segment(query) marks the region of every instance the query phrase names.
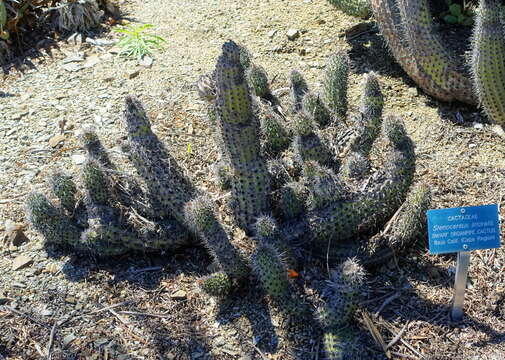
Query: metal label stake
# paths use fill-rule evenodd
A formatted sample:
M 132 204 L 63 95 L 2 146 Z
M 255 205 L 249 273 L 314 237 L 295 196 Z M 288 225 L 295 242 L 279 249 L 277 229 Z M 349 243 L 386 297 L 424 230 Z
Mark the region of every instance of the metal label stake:
M 455 281 L 455 290 L 450 315 L 453 321 L 460 321 L 463 316 L 463 306 L 470 260 L 470 252 L 475 250 L 496 248 L 500 248 L 500 232 L 499 209 L 497 204 L 486 205 L 456 208 L 434 209 L 427 211 L 429 246 L 430 254 L 458 253 Z
M 456 273 L 455 280 L 455 291 L 453 300 L 451 313 L 451 317 L 453 321 L 461 321 L 463 314 L 463 306 L 467 280 L 469 266 L 470 260 L 470 252 L 466 251 L 458 252 Z

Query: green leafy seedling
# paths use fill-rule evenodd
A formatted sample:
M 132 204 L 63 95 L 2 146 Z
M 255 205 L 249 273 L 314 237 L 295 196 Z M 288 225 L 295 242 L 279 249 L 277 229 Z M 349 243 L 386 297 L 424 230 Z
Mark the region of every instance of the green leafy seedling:
M 464 5 L 463 8 L 460 4 L 454 3 L 450 0 L 446 0 L 446 4 L 448 5 L 448 11 L 444 13 L 443 19 L 446 23 L 451 24 L 458 24 L 466 26 L 473 26 L 473 19 L 471 15 Z
M 163 48 L 162 44 L 167 42 L 164 38 L 147 32 L 147 30 L 155 27 L 151 24 L 146 24 L 135 27 L 136 26 L 128 26 L 125 28 L 115 28 L 114 31 L 124 34 L 119 41 L 118 45 L 121 49 L 120 55 L 125 57 L 132 58 L 139 60 L 147 55 L 151 55 L 155 49 L 161 49 Z

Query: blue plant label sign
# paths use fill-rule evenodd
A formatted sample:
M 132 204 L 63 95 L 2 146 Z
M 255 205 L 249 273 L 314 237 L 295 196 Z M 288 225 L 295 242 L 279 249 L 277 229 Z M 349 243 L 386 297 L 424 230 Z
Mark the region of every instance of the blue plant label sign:
M 438 254 L 483 249 L 500 248 L 500 234 L 499 213 L 498 204 L 467 207 L 427 210 L 429 245 L 430 254 Z

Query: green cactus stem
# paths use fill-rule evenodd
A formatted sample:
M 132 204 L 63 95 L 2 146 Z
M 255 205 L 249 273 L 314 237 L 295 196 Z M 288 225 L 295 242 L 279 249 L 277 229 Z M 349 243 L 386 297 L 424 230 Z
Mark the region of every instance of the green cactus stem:
M 369 0 L 329 0 L 330 3 L 345 13 L 349 15 L 357 17 L 363 19 L 368 19 L 371 15 L 371 11 L 370 7 Z
M 282 187 L 278 192 L 276 196 L 277 211 L 284 220 L 294 219 L 302 215 L 305 211 L 305 204 L 308 192 L 306 187 L 302 184 L 298 182 L 289 182 Z
M 312 119 L 306 116 L 299 114 L 301 115 L 296 116 L 294 123 L 294 130 L 295 136 L 292 143 L 292 146 L 296 161 L 300 164 L 306 161 L 313 160 L 318 162 L 323 165 L 332 165 L 334 156 L 318 135 L 314 131 L 314 125 Z
M 81 144 L 87 152 L 89 158 L 96 161 L 101 165 L 106 168 L 114 168 L 108 154 L 106 150 L 103 146 L 96 133 L 94 128 L 90 127 L 86 127 L 81 131 L 79 135 L 79 139 Z
M 325 294 L 327 300 L 324 306 L 319 312 L 319 320 L 324 328 L 338 328 L 347 325 L 352 318 L 360 300 L 360 293 L 364 285 L 365 271 L 360 263 L 354 258 L 350 258 L 345 261 L 335 270 L 331 274 Z
M 42 234 L 47 242 L 62 245 L 75 247 L 79 247 L 81 229 L 74 224 L 71 220 L 50 202 L 44 195 L 37 193 L 32 193 L 27 196 L 26 204 L 27 216 L 29 221 L 33 227 Z
M 128 133 L 128 139 L 131 150 L 130 157 L 139 174 L 143 177 L 148 187 L 151 196 L 155 196 L 157 201 L 161 207 L 159 216 L 164 217 L 170 215 L 183 224 L 185 220 L 184 213 L 184 206 L 192 198 L 195 193 L 195 189 L 185 176 L 175 161 L 166 150 L 157 137 L 152 131 L 145 111 L 139 100 L 128 95 L 125 102 L 125 107 L 123 120 Z
M 268 80 L 268 76 L 263 67 L 252 64 L 246 72 L 246 76 L 249 83 L 254 91 L 255 95 L 261 98 L 267 98 L 270 94 L 269 84 Z
M 260 153 L 258 121 L 252 109 L 251 98 L 244 74 L 244 70 L 240 62 L 240 48 L 232 41 L 228 41 L 223 46 L 223 51 L 217 62 L 214 74 L 214 78 L 216 85 L 216 116 L 224 146 L 223 151 L 230 164 L 232 175 L 232 189 L 231 206 L 238 225 L 245 230 L 249 231 L 257 217 L 268 210 L 269 206 L 268 196 L 270 189 L 268 172 L 264 161 Z
M 262 153 L 269 157 L 275 157 L 288 148 L 291 142 L 291 138 L 288 132 L 282 124 L 282 119 L 278 115 L 271 111 L 264 113 L 260 119 L 261 143 Z
M 477 13 L 476 22 L 473 32 L 471 65 L 474 81 L 475 89 L 481 105 L 491 121 L 505 127 L 505 44 L 504 40 L 505 36 L 505 25 L 503 22 L 503 17 L 505 13 L 503 4 L 497 0 L 481 0 Z
M 77 201 L 77 187 L 72 178 L 72 177 L 63 173 L 58 171 L 51 176 L 51 185 L 52 191 L 57 198 L 60 202 L 61 206 L 65 209 L 71 214 L 73 213 L 76 207 Z
M 203 197 L 199 197 L 189 202 L 186 206 L 185 212 L 187 221 L 193 231 L 203 240 L 204 244 L 226 275 L 235 282 L 240 282 L 248 276 L 249 270 L 242 255 L 239 254 L 237 250 L 231 243 L 227 234 L 217 219 L 212 205 L 208 199 Z
M 471 79 L 465 71 L 462 62 L 452 56 L 443 45 L 438 33 L 435 31 L 427 0 L 404 0 L 400 1 L 390 0 L 371 0 L 371 5 L 374 16 L 382 34 L 386 40 L 391 51 L 396 60 L 405 71 L 424 91 L 438 99 L 445 101 L 461 101 L 473 105 L 477 103 L 476 98 L 472 91 Z
M 316 240 L 326 243 L 331 239 L 337 239 L 342 240 L 349 239 L 356 235 L 357 231 L 371 231 L 379 224 L 383 224 L 390 218 L 405 199 L 409 188 L 412 182 L 415 165 L 415 158 L 412 143 L 406 134 L 402 122 L 398 119 L 389 116 L 383 123 L 381 131 L 388 143 L 383 150 L 383 154 L 388 154 L 382 168 L 372 176 L 366 190 L 357 194 L 355 199 L 336 201 L 323 208 L 310 212 L 308 218 L 310 231 Z
M 275 303 L 286 309 L 291 308 L 291 293 L 292 289 L 288 277 L 287 267 L 278 250 L 272 245 L 262 241 L 257 248 L 255 253 L 252 258 L 253 269 L 261 284 L 266 293 L 270 296 Z
M 319 95 L 314 94 L 309 92 L 303 97 L 302 106 L 304 114 L 308 117 L 314 120 L 320 127 L 324 127 L 328 126 L 331 122 L 331 115 L 329 111 L 323 102 Z
M 325 356 L 325 360 L 351 360 L 363 358 L 363 354 L 360 345 L 357 341 L 357 335 L 354 330 L 349 327 L 338 329 L 331 329 L 324 332 L 323 337 L 323 347 Z
M 324 94 L 326 104 L 331 112 L 340 119 L 345 119 L 347 115 L 348 105 L 347 93 L 348 87 L 349 67 L 350 69 L 349 59 L 346 53 L 342 51 L 336 51 L 328 60 L 326 65 L 323 84 Z
M 303 99 L 306 93 L 308 93 L 308 86 L 305 80 L 299 71 L 295 70 L 292 70 L 289 76 L 290 90 L 292 107 L 294 112 L 299 112 L 302 108 Z
M 224 297 L 230 293 L 233 286 L 228 275 L 223 272 L 219 272 L 208 276 L 201 280 L 201 287 L 203 291 L 212 296 L 217 297 Z

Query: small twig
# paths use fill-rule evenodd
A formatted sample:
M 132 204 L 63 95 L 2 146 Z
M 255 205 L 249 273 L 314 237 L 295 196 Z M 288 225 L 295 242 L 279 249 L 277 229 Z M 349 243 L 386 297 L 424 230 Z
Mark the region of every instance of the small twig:
M 135 270 L 129 272 L 135 274 L 143 272 L 154 271 L 159 271 L 163 269 L 161 266 L 157 266 L 153 267 L 149 267 Z
M 395 293 L 386 299 L 385 300 L 376 312 L 375 315 L 376 316 L 378 316 L 383 309 L 390 303 L 396 299 L 401 295 L 399 294 L 401 293 L 397 292 Z
M 55 321 L 52 327 L 49 340 L 49 343 L 47 347 L 47 359 L 50 360 L 51 360 L 52 349 L 54 340 L 57 323 L 56 321 Z
M 354 40 L 356 38 L 368 33 L 373 33 L 377 30 L 373 29 L 369 29 L 371 30 L 364 31 L 351 36 L 347 38 L 348 42 L 350 40 Z
M 396 352 L 391 351 L 391 355 L 392 354 L 399 357 L 404 358 L 416 360 L 418 360 L 418 358 L 411 355 L 404 354 Z
M 386 348 L 388 348 L 388 349 L 395 345 L 401 338 L 405 332 L 407 328 L 408 324 L 408 322 L 407 322 L 396 336 L 387 344 Z
M 47 325 L 42 323 L 41 322 L 26 314 L 22 312 L 10 307 L 11 306 L 4 305 L 4 308 L 12 312 L 28 319 L 37 324 L 42 326 L 47 327 Z
M 120 311 L 116 312 L 119 314 L 132 315 L 136 315 L 152 317 L 164 318 L 168 318 L 171 317 L 171 314 L 157 314 L 140 312 L 130 311 Z
M 402 339 L 399 340 L 410 350 L 414 353 L 421 359 L 425 359 L 425 357 L 409 344 L 409 343 Z
M 364 312 L 363 310 L 362 315 L 363 319 L 367 328 L 377 344 L 381 347 L 385 354 L 388 359 L 391 359 L 391 355 L 389 350 L 387 348 L 383 338 L 381 334 L 374 324 L 373 323 L 370 317 L 365 310 Z
M 129 323 L 128 321 L 127 321 L 120 315 L 114 310 L 111 308 L 109 308 L 108 311 L 114 315 L 118 320 L 128 327 Z
M 256 350 L 263 360 L 268 360 L 268 359 L 259 348 L 254 345 L 255 344 L 251 342 L 252 347 Z

